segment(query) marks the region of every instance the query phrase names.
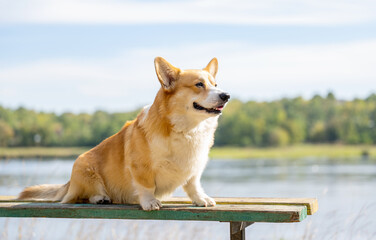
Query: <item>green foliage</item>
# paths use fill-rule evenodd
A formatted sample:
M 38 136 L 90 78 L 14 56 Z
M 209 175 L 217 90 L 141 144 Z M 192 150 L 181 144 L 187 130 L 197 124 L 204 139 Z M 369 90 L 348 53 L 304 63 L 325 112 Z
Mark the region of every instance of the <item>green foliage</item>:
M 288 144 L 289 142 L 289 135 L 286 130 L 282 129 L 284 128 L 276 127 L 267 132 L 266 139 L 266 144 L 269 146 L 284 146 Z
M 376 144 L 376 95 L 372 94 L 364 100 L 356 99 L 352 101 L 341 101 L 336 99 L 333 93 L 329 93 L 325 98 L 318 95 L 309 100 L 305 100 L 301 97 L 290 99 L 282 99 L 277 101 L 267 102 L 249 102 L 243 103 L 238 100 L 234 100 L 229 103 L 220 119 L 219 125 L 216 135 L 216 145 L 219 146 L 229 145 L 234 146 L 255 146 L 259 147 L 272 146 L 283 146 L 288 144 L 307 143 L 336 143 L 359 144 Z
M 8 146 L 11 142 L 12 137 L 13 139 L 14 134 L 13 130 L 5 121 L 1 120 L 0 121 L 0 146 Z
M 120 130 L 126 121 L 135 118 L 138 111 L 126 113 L 115 113 L 111 114 L 103 111 L 98 111 L 93 114 L 80 113 L 82 114 L 65 113 L 58 115 L 51 113 L 37 112 L 23 108 L 19 108 L 15 110 L 7 109 L 0 107 L 0 146 L 10 147 L 21 146 L 46 146 L 50 147 L 55 146 L 93 146 Z
M 232 146 L 251 147 L 282 146 L 303 143 L 335 143 L 358 144 L 376 144 L 376 93 L 363 100 L 357 98 L 352 101 L 341 101 L 336 99 L 332 92 L 325 97 L 317 95 L 308 101 L 300 97 L 289 99 L 285 98 L 280 100 L 268 102 L 242 102 L 236 99 L 231 101 L 225 109 L 219 121 L 215 142 L 216 146 Z M 83 113 L 79 114 L 65 113 L 58 115 L 51 113 L 37 112 L 20 107 L 15 110 L 0 107 L 0 147 L 27 146 L 92 146 L 119 131 L 126 121 L 136 118 L 138 111 L 123 113 L 109 113 L 102 111 L 97 111 L 92 114 Z

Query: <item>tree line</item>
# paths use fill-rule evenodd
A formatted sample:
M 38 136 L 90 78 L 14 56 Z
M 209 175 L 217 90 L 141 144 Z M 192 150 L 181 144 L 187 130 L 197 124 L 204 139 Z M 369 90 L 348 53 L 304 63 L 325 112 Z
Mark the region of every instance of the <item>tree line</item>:
M 281 146 L 300 143 L 333 143 L 356 144 L 376 144 L 376 94 L 372 94 L 364 99 L 354 99 L 350 101 L 343 101 L 336 99 L 332 93 L 328 93 L 325 97 L 317 95 L 307 101 L 301 97 L 293 98 L 285 98 L 278 100 L 266 102 L 232 100 L 228 104 L 220 118 L 215 140 L 215 146 L 255 146 L 259 147 L 270 146 Z M 94 146 L 107 137 L 119 131 L 125 122 L 135 118 L 140 110 L 123 113 L 110 113 L 103 111 L 97 111 L 93 114 L 83 113 L 78 114 L 64 113 L 59 115 L 54 113 L 38 112 L 21 107 L 17 109 L 4 108 L 0 106 L 0 146 L 5 147 L 28 146 Z

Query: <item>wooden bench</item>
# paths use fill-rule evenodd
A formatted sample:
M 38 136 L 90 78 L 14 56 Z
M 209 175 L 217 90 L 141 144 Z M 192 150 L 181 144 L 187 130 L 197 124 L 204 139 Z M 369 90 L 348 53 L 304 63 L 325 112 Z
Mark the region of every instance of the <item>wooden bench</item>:
M 114 204 L 104 205 L 82 204 L 62 204 L 54 202 L 40 201 L 17 201 L 13 196 L 0 196 L 0 217 L 35 217 L 58 218 L 88 218 L 111 219 L 138 219 L 171 220 L 210 221 L 229 222 L 231 240 L 245 239 L 245 228 L 250 225 L 256 222 L 278 222 L 285 223 L 302 221 L 309 215 L 314 214 L 318 209 L 317 199 L 309 198 L 215 198 L 218 206 L 212 207 L 194 207 L 189 199 L 180 197 L 171 198 L 163 203 L 162 210 L 149 212 L 141 210 L 140 205 L 124 205 Z

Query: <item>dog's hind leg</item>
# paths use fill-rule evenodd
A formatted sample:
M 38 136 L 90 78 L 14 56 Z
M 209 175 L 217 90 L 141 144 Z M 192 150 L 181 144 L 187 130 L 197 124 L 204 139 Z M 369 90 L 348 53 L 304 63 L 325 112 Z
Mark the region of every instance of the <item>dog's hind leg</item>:
M 88 197 L 90 203 L 95 204 L 109 204 L 112 202 L 106 191 L 104 183 L 102 179 L 99 175 L 98 173 L 94 178 L 93 176 L 89 179 L 87 179 L 88 183 L 85 187 L 84 191 L 85 193 L 84 195 Z
M 96 189 L 96 194 L 92 194 L 89 198 L 89 202 L 93 204 L 108 204 L 112 203 L 111 199 L 110 198 L 106 192 L 105 188 L 102 181 L 96 183 L 96 186 L 93 187 Z
M 79 198 L 79 195 L 75 192 L 77 191 L 72 190 L 72 183 L 70 187 L 70 188 L 67 193 L 63 198 L 61 201 L 61 203 L 77 203 Z
M 89 202 L 95 204 L 109 204 L 111 203 L 111 199 L 108 196 L 104 195 L 94 195 L 89 198 Z
M 67 194 L 62 201 L 62 203 L 71 203 L 85 201 L 89 200 L 90 203 L 95 204 L 106 204 L 111 203 L 111 200 L 107 193 L 104 182 L 95 165 L 90 163 L 89 159 L 82 159 L 77 159 L 73 167 L 72 174 L 70 182 L 70 187 Z
M 75 203 L 84 201 L 88 199 L 90 203 L 95 204 L 107 204 L 111 203 L 111 199 L 110 198 L 107 194 L 102 183 L 98 181 L 89 187 L 87 185 L 84 187 L 80 184 L 78 184 L 71 180 L 70 188 L 69 189 L 67 193 L 64 197 L 61 202 L 64 203 Z

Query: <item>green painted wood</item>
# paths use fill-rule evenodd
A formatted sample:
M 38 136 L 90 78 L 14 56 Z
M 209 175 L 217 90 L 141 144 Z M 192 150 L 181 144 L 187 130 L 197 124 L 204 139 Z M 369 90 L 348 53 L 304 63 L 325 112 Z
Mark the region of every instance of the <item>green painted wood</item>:
M 304 220 L 307 215 L 307 208 L 304 206 L 260 205 L 220 205 L 213 207 L 196 207 L 192 205 L 184 204 L 165 204 L 161 210 L 148 212 L 140 209 L 139 205 L 118 205 L 114 204 L 108 205 L 76 204 L 44 203 L 9 202 L 0 202 L 0 217 L 36 217 L 59 218 L 92 218 L 115 219 L 143 219 L 166 220 L 187 220 L 210 221 L 238 222 L 242 221 L 249 222 L 298 222 Z
M 229 205 L 227 204 L 242 205 L 289 205 L 302 206 L 306 206 L 308 215 L 313 215 L 318 209 L 318 202 L 316 198 L 271 198 L 249 197 L 213 197 L 217 204 L 222 204 Z M 178 204 L 184 204 L 192 203 L 190 199 L 186 197 L 170 197 L 161 203 Z
M 270 198 L 248 197 L 214 197 L 214 199 L 218 205 L 230 205 L 228 204 L 237 205 L 284 205 L 303 206 L 307 206 L 307 215 L 313 215 L 318 209 L 318 202 L 316 198 Z M 19 200 L 14 196 L 0 196 L 0 202 L 45 202 L 43 203 L 59 202 L 57 201 L 36 199 L 32 201 L 30 200 Z M 190 198 L 184 197 L 171 197 L 162 201 L 163 204 L 191 204 L 192 202 Z

